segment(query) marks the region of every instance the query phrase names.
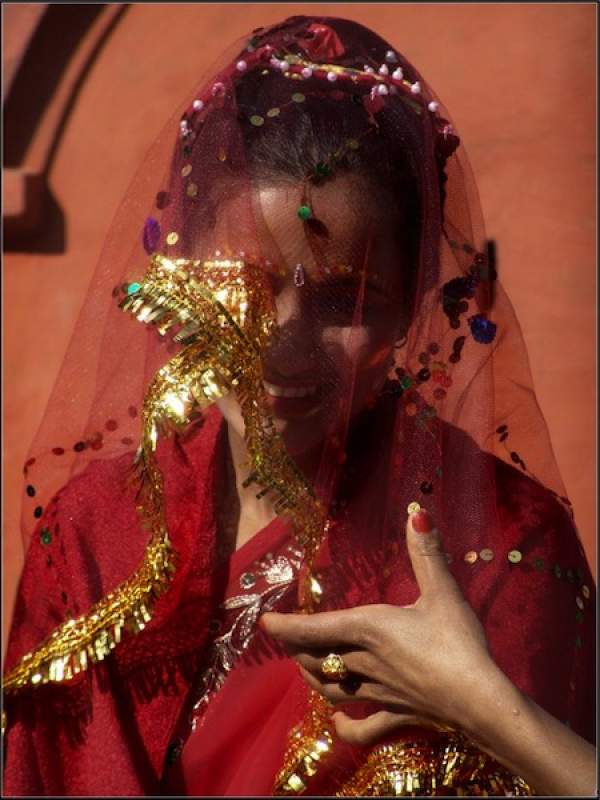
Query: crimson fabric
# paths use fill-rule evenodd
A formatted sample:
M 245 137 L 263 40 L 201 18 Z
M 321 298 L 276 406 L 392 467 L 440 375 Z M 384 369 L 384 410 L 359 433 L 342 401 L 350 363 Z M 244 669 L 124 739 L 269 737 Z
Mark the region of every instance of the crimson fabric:
M 179 520 L 172 520 L 173 541 L 182 559 L 173 591 L 160 601 L 156 617 L 143 633 L 123 644 L 110 659 L 70 685 L 44 687 L 6 700 L 9 721 L 3 789 L 6 795 L 130 795 L 143 794 L 236 795 L 270 795 L 291 727 L 301 718 L 306 691 L 295 665 L 260 632 L 201 716 L 201 723 L 187 741 L 181 760 L 166 766 L 167 746 L 172 739 L 188 735 L 186 699 L 202 672 L 208 618 L 224 596 L 239 592 L 239 576 L 268 551 L 276 557 L 292 540 L 286 526 L 269 525 L 230 558 L 226 588 L 210 586 L 212 571 L 207 557 L 214 535 L 214 492 L 222 419 L 214 412 L 194 439 L 171 454 L 169 498 L 174 500 L 187 470 L 194 469 L 196 496 L 179 498 Z M 517 686 L 591 742 L 594 738 L 594 596 L 588 600 L 580 623 L 576 618 L 579 583 L 593 584 L 568 515 L 550 495 L 514 469 L 486 455 L 498 492 L 498 525 L 485 537 L 495 559 L 470 566 L 452 546 L 452 531 L 443 532 L 444 547 L 452 557 L 450 567 L 485 626 L 493 657 Z M 39 528 L 51 521 L 54 536 L 50 545 L 33 540 L 21 584 L 6 665 L 10 667 L 65 615 L 62 592 L 75 612 L 89 602 L 89 587 L 76 579 L 81 572 L 78 561 L 90 558 L 90 530 L 93 534 L 96 577 L 103 586 L 112 584 L 115 557 L 138 559 L 144 542 L 121 485 L 126 464 L 119 460 L 94 465 L 61 493 Z M 345 525 L 344 537 L 353 537 L 352 563 L 341 564 L 324 553 L 322 565 L 325 586 L 345 583 L 347 604 L 387 601 L 404 604 L 415 601 L 417 592 L 400 530 L 391 551 L 372 547 L 369 533 Z M 361 753 L 338 742 L 334 758 L 324 766 L 310 792 L 329 795 L 360 761 Z M 508 553 L 518 548 L 524 557 L 506 576 L 498 577 Z M 462 446 L 475 456 L 474 444 L 463 437 Z M 415 730 L 403 730 L 397 738 L 414 737 Z M 139 534 L 139 552 L 123 543 L 134 545 Z M 431 732 L 417 731 L 420 737 L 432 737 Z M 571 647 L 578 636 L 582 647 Z

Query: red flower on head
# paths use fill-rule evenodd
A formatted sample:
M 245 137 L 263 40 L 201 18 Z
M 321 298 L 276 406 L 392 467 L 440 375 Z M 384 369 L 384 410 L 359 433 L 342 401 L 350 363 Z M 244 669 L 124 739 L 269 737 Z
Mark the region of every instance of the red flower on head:
M 340 39 L 337 34 L 332 28 L 320 23 L 313 23 L 307 28 L 307 32 L 312 35 L 307 38 L 299 39 L 299 44 L 307 54 L 311 60 L 318 62 L 327 62 L 332 61 L 344 55 L 345 49 Z

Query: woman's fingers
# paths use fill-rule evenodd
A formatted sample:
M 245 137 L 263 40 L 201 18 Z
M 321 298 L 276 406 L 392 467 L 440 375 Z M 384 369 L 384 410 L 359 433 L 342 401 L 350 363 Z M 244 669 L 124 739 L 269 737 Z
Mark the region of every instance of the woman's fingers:
M 400 704 L 399 698 L 382 685 L 371 681 L 359 680 L 347 684 L 343 682 L 327 682 L 300 666 L 300 673 L 309 686 L 314 689 L 334 705 L 356 701 L 372 701 L 382 703 L 389 703 Z
M 335 648 L 341 645 L 352 646 L 360 645 L 364 642 L 368 618 L 364 613 L 363 608 L 355 608 L 310 614 L 283 614 L 271 612 L 265 613 L 261 618 L 260 624 L 267 633 L 286 644 L 302 648 Z
M 408 517 L 406 528 L 407 546 L 413 570 L 419 586 L 422 596 L 443 594 L 456 598 L 462 599 L 462 594 L 458 585 L 449 570 L 446 556 L 443 550 L 439 533 L 430 514 L 424 508 Z
M 373 659 L 367 651 L 348 651 L 338 650 L 338 653 L 342 658 L 348 672 L 357 674 L 368 677 L 373 677 L 371 668 Z M 319 679 L 327 681 L 332 679 L 323 675 L 322 670 L 322 665 L 324 660 L 328 653 L 324 650 L 323 655 L 305 651 L 291 650 L 290 655 L 303 667 Z
M 353 719 L 340 710 L 332 715 L 338 737 L 349 744 L 363 746 L 371 744 L 395 731 L 400 727 L 410 725 L 422 725 L 422 721 L 414 714 L 408 713 L 398 713 L 386 710 L 381 710 L 363 719 Z

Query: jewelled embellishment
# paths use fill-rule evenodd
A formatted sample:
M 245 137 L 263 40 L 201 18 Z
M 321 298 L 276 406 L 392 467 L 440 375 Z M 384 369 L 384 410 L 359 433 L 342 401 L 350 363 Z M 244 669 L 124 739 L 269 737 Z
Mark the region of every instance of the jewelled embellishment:
M 416 513 L 421 510 L 421 507 L 419 503 L 415 501 L 413 501 L 408 505 L 407 509 L 407 513 L 410 515 Z
M 167 235 L 166 240 L 167 245 L 172 245 L 176 244 L 179 238 L 178 234 L 175 232 L 171 232 Z
M 44 545 L 48 545 L 50 544 L 52 540 L 52 536 L 50 530 L 47 528 L 43 528 L 40 535 L 40 540 Z
M 265 120 L 262 116 L 258 115 L 252 115 L 249 120 L 252 125 L 258 127 L 262 126 L 263 125 Z
M 294 283 L 296 287 L 300 287 L 304 285 L 305 281 L 304 269 L 302 264 L 298 263 L 296 266 L 294 272 Z
M 465 562 L 469 564 L 472 564 L 476 562 L 478 558 L 478 555 L 476 551 L 471 550 L 466 553 L 464 557 Z
M 497 328 L 496 324 L 486 318 L 482 315 L 476 315 L 468 320 L 471 333 L 475 341 L 484 344 L 489 344 L 494 340 Z
M 309 205 L 303 204 L 299 206 L 297 211 L 298 217 L 303 221 L 309 220 L 312 216 L 312 211 Z
M 256 576 L 252 573 L 246 572 L 241 575 L 240 580 L 240 584 L 241 588 L 246 589 L 250 589 L 254 587 L 256 583 Z
M 520 551 L 518 550 L 513 550 L 509 552 L 508 556 L 508 560 L 512 563 L 519 563 L 522 559 L 522 555 Z
M 152 217 L 148 217 L 145 222 L 143 232 L 143 246 L 146 253 L 150 255 L 157 249 L 160 239 L 161 232 L 160 225 L 156 219 Z
M 181 171 L 181 175 L 184 177 L 188 177 L 191 174 L 192 170 L 192 165 L 190 164 L 185 164 Z
M 488 548 L 485 548 L 480 551 L 479 555 L 482 560 L 488 562 L 492 560 L 493 560 L 494 554 L 492 550 Z

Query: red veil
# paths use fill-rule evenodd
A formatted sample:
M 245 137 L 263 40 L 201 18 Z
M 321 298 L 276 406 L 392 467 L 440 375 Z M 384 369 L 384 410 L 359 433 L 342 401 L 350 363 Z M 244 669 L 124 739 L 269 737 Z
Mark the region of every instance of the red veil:
M 327 707 L 307 690 L 291 661 L 255 625 L 267 609 L 316 611 L 375 602 L 411 603 L 418 597 L 403 538 L 407 507 L 415 501 L 429 508 L 442 535 L 451 571 L 483 623 L 494 659 L 520 688 L 582 735 L 593 741 L 593 585 L 535 396 L 521 333 L 486 246 L 477 194 L 458 134 L 441 102 L 413 66 L 376 34 L 343 19 L 292 17 L 234 47 L 217 74 L 197 86 L 145 159 L 115 219 L 49 405 L 25 467 L 23 529 L 28 551 L 13 620 L 4 683 L 6 713 L 4 790 L 8 794 L 371 794 L 529 793 L 528 785 L 476 751 L 458 732 L 403 729 L 394 739 L 370 748 L 349 747 L 335 739 Z M 245 429 L 247 484 L 273 506 L 275 518 L 235 552 L 227 551 L 221 519 L 233 475 L 225 418 L 235 406 Z M 302 390 L 278 395 L 273 372 Z

